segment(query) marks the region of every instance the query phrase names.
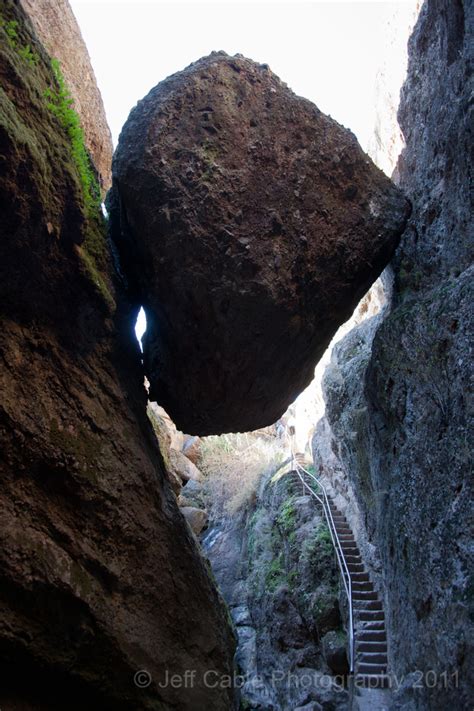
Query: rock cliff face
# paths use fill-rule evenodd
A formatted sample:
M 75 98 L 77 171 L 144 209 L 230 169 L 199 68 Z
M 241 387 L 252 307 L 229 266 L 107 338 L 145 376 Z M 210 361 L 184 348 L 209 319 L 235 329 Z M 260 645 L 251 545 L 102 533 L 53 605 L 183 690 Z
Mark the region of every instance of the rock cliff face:
M 28 16 L 38 37 L 50 55 L 60 61 L 62 70 L 74 101 L 74 106 L 81 119 L 81 123 L 84 130 L 86 145 L 93 159 L 95 167 L 99 175 L 104 195 L 111 184 L 111 166 L 113 149 L 111 137 L 100 92 L 98 88 L 88 52 L 75 17 L 67 0 L 20 0 L 21 4 Z
M 111 203 L 114 236 L 135 298 L 146 307 L 148 327 L 144 343 L 144 357 L 151 397 L 164 406 L 181 430 L 198 434 L 251 430 L 275 422 L 313 377 L 314 367 L 340 324 L 345 321 L 391 256 L 408 215 L 408 203 L 361 150 L 354 136 L 305 100 L 295 96 L 268 68 L 241 57 L 214 53 L 159 84 L 134 109 L 124 127 L 114 159 L 114 193 Z
M 68 133 L 49 104 L 59 92 L 49 58 L 16 2 L 0 3 L 0 213 L 0 393 L 0 539 L 0 706 L 7 711 L 92 708 L 113 711 L 136 709 L 233 709 L 232 692 L 220 686 L 207 689 L 202 676 L 208 670 L 232 674 L 233 639 L 222 604 L 169 486 L 155 436 L 146 415 L 146 398 L 139 352 L 132 332 L 137 310 L 129 305 L 112 268 L 98 206 L 87 203 Z M 197 671 L 193 688 L 158 687 L 168 673 L 184 674 L 187 669 Z M 150 673 L 135 679 L 140 669 Z
M 374 334 L 373 323 L 349 335 L 334 354 L 332 369 L 326 374 L 327 419 L 315 440 L 315 457 L 322 461 L 322 449 L 333 451 L 326 470 L 342 499 L 354 491 L 362 536 L 366 537 L 367 551 L 373 543 L 379 552 L 386 598 L 390 662 L 401 683 L 393 709 L 469 709 L 473 694 L 472 659 L 472 487 L 469 466 L 469 434 L 472 430 L 472 400 L 468 399 L 472 382 L 473 288 L 472 175 L 472 46 L 474 14 L 473 3 L 429 1 L 424 4 L 409 45 L 408 77 L 403 88 L 399 119 L 407 144 L 399 163 L 400 183 L 413 203 L 413 216 L 392 264 L 395 275 L 392 302 Z
M 367 389 L 371 412 L 371 452 L 380 496 L 372 513 L 385 566 L 394 669 L 405 674 L 413 670 L 459 673 L 458 685 L 453 678 L 449 689 L 425 687 L 426 705 L 440 709 L 454 703 L 468 709 L 474 686 L 471 663 L 473 652 L 472 601 L 472 480 L 469 473 L 469 433 L 474 422 L 469 390 L 472 379 L 473 296 L 472 165 L 473 88 L 472 59 L 474 8 L 471 2 L 426 2 L 410 43 L 409 74 L 403 90 L 399 118 L 407 144 L 400 163 L 400 181 L 414 203 L 413 217 L 395 262 L 395 289 L 393 309 L 376 334 L 367 377 Z

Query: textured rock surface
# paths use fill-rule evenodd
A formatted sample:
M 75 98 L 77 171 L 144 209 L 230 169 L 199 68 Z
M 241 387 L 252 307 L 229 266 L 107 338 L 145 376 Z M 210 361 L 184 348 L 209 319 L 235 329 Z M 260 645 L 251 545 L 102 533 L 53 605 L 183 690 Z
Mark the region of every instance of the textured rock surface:
M 74 106 L 81 118 L 87 146 L 99 174 L 104 192 L 111 186 L 111 165 L 113 149 L 111 135 L 107 122 L 101 94 L 98 88 L 88 52 L 75 17 L 67 0 L 20 0 L 21 4 L 28 15 L 39 38 L 51 56 L 60 61 L 62 71 L 74 100 Z
M 167 451 L 172 449 L 180 452 L 184 444 L 184 436 L 182 432 L 177 429 L 174 423 L 164 409 L 155 403 L 150 403 L 148 407 L 148 413 L 158 437 L 160 441 L 160 446 Z
M 407 145 L 399 163 L 400 183 L 413 203 L 413 216 L 393 262 L 395 279 L 391 306 L 373 337 L 367 330 L 347 336 L 326 379 L 330 446 L 335 457 L 329 468 L 335 475 L 335 488 L 344 496 L 343 476 L 350 480 L 345 490 L 354 489 L 368 536 L 380 552 L 384 576 L 391 669 L 402 683 L 391 708 L 415 711 L 471 708 L 474 689 L 472 670 L 473 611 L 472 588 L 473 551 L 472 484 L 470 457 L 473 423 L 472 398 L 473 289 L 472 164 L 472 51 L 474 11 L 472 3 L 437 1 L 425 2 L 409 45 L 409 69 L 398 114 Z
M 200 535 L 207 525 L 208 521 L 208 515 L 206 511 L 202 509 L 186 505 L 181 507 L 181 512 L 184 516 L 192 530 L 195 535 Z
M 399 156 L 404 146 L 404 138 L 397 119 L 397 112 L 399 104 L 400 88 L 404 81 L 406 76 L 408 57 L 407 42 L 417 18 L 422 0 L 406 0 L 402 3 L 393 4 L 389 17 L 383 29 L 383 45 L 377 59 L 378 66 L 374 89 L 375 119 L 374 131 L 370 139 L 367 152 L 377 165 L 389 176 L 394 179 L 398 176 L 397 165 Z
M 468 709 L 474 692 L 472 607 L 473 531 L 469 433 L 473 431 L 472 399 L 473 289 L 472 161 L 473 91 L 472 54 L 474 7 L 470 2 L 431 1 L 425 4 L 410 42 L 409 75 L 403 90 L 399 115 L 407 146 L 400 164 L 400 181 L 414 203 L 414 215 L 395 261 L 395 288 L 393 309 L 375 336 L 367 387 L 371 413 L 371 455 L 377 476 L 378 504 L 367 513 L 376 520 L 377 535 L 386 571 L 390 640 L 395 670 L 405 674 L 415 670 L 460 673 L 457 688 L 452 677 L 449 689 L 424 687 L 421 708 L 441 709 L 453 704 Z
M 190 480 L 198 481 L 202 481 L 203 477 L 202 474 L 196 466 L 181 452 L 175 450 L 171 450 L 170 455 L 170 467 L 179 478 L 185 483 Z
M 362 152 L 354 136 L 305 100 L 295 96 L 267 67 L 237 56 L 215 53 L 157 85 L 132 112 L 121 134 L 114 160 L 114 193 L 110 201 L 115 238 L 134 298 L 146 308 L 148 328 L 144 343 L 145 366 L 151 385 L 151 397 L 161 403 L 181 429 L 196 434 L 254 429 L 275 421 L 312 378 L 315 365 L 339 325 L 344 322 L 392 255 L 409 209 L 402 195 Z
M 185 436 L 185 439 L 182 450 L 183 454 L 194 464 L 198 467 L 201 448 L 201 441 L 199 437 L 193 436 Z
M 209 500 L 210 525 L 202 544 L 230 610 L 238 636 L 237 660 L 242 688 L 242 697 L 248 708 L 281 711 L 312 703 L 321 704 L 322 708 L 343 711 L 348 708 L 348 699 L 341 677 L 337 677 L 328 662 L 335 662 L 334 653 L 337 646 L 339 652 L 340 674 L 344 669 L 341 649 L 346 645 L 339 606 L 338 574 L 329 534 L 312 499 L 301 495 L 299 480 L 289 473 L 276 481 L 264 475 L 257 500 L 251 509 L 216 517 L 215 501 Z
M 128 305 L 119 284 L 114 284 L 99 219 L 85 218 L 77 176 L 67 138 L 54 115 L 47 109 L 43 91 L 53 82 L 48 58 L 29 32 L 17 3 L 0 3 L 3 22 L 18 22 L 16 45 L 12 47 L 1 28 L 0 55 L 0 213 L 0 478 L 0 707 L 8 711 L 29 711 L 90 708 L 108 711 L 159 709 L 232 709 L 230 691 L 205 688 L 201 675 L 210 668 L 232 673 L 233 642 L 223 606 L 167 482 L 162 460 L 147 414 L 140 357 L 132 331 L 137 312 Z M 156 688 L 167 671 L 179 673 L 196 668 L 198 682 L 194 688 Z M 142 689 L 134 683 L 134 674 L 143 668 L 151 674 L 151 685 Z M 29 43 L 38 55 L 38 64 L 29 64 L 18 52 Z M 93 270 L 91 239 L 95 239 Z
M 316 470 L 323 476 L 328 477 L 331 493 L 340 510 L 344 512 L 357 541 L 365 563 L 370 569 L 371 579 L 379 590 L 383 591 L 380 556 L 374 542 L 374 521 L 368 517 L 367 511 L 372 510 L 376 504 L 374 490 L 376 485 L 370 459 L 370 450 L 367 444 L 369 436 L 370 416 L 365 389 L 365 373 L 371 357 L 371 348 L 375 333 L 381 322 L 386 309 L 382 309 L 380 313 L 356 325 L 333 349 L 330 363 L 325 371 L 322 383 L 327 413 L 318 423 L 313 440 L 313 459 Z

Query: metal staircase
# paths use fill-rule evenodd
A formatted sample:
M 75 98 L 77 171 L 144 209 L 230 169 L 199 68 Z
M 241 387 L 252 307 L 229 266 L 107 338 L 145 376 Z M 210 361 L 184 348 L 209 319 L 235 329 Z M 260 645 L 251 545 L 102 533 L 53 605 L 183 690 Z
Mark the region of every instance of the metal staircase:
M 292 455 L 292 466 L 303 485 L 322 506 L 335 550 L 345 592 L 347 597 L 349 616 L 348 627 L 350 672 L 353 677 L 353 684 L 356 689 L 384 689 L 390 687 L 390 679 L 387 673 L 387 641 L 383 605 L 378 593 L 374 588 L 362 559 L 352 531 L 345 517 L 329 497 L 322 482 L 302 465 L 302 456 Z
M 354 670 L 355 685 L 370 688 L 383 688 L 389 686 L 389 679 L 387 675 L 387 642 L 383 606 L 378 593 L 375 589 L 363 562 L 351 529 L 346 519 L 333 502 L 329 501 L 333 521 L 335 525 L 336 533 L 343 551 L 351 579 L 355 653 L 354 658 Z

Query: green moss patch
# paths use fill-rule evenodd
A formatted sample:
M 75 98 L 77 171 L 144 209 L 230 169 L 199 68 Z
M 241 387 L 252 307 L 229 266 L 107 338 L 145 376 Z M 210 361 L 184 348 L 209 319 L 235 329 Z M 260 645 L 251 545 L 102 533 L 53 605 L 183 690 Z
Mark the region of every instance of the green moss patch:
M 72 158 L 76 168 L 83 195 L 84 203 L 87 214 L 91 217 L 95 217 L 100 208 L 100 188 L 92 166 L 89 154 L 85 146 L 84 135 L 78 114 L 73 108 L 74 101 L 67 86 L 57 59 L 51 59 L 51 66 L 55 82 L 45 90 L 44 95 L 47 102 L 47 107 L 55 116 L 69 137 Z

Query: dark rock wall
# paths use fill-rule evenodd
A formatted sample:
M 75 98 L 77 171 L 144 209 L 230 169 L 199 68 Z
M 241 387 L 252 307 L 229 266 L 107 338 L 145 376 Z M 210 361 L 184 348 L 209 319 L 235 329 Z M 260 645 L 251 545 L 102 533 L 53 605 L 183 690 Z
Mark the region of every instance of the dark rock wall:
M 136 312 L 129 306 L 113 273 L 99 211 L 84 210 L 83 194 L 67 134 L 47 105 L 44 92 L 54 82 L 48 58 L 17 3 L 1 2 L 0 55 L 0 359 L 0 675 L 0 706 L 4 711 L 88 708 L 115 711 L 135 709 L 233 709 L 232 693 L 227 689 L 205 687 L 202 676 L 209 669 L 232 674 L 233 639 L 222 604 L 169 486 L 155 436 L 146 415 L 146 397 L 138 347 L 132 333 Z M 182 674 L 188 669 L 197 671 L 194 688 L 156 688 L 168 672 Z M 141 689 L 134 682 L 134 673 L 144 669 L 151 674 L 151 685 Z M 37 58 L 28 61 L 27 45 Z
M 333 356 L 340 381 L 330 371 L 326 379 L 327 413 L 337 465 L 332 465 L 333 472 L 344 470 L 356 494 L 367 537 L 380 554 L 384 576 L 389 637 L 389 657 L 392 669 L 404 681 L 393 708 L 421 709 L 469 708 L 473 696 L 472 505 L 472 477 L 470 465 L 472 446 L 472 263 L 473 241 L 472 214 L 472 59 L 474 8 L 471 2 L 431 0 L 425 3 L 409 43 L 409 73 L 402 91 L 399 119 L 407 144 L 399 162 L 400 184 L 414 205 L 411 220 L 393 262 L 394 286 L 391 306 L 373 338 L 364 325 L 359 344 L 351 333 Z M 335 397 L 339 393 L 352 393 L 345 404 Z M 359 365 L 350 366 L 354 356 Z

